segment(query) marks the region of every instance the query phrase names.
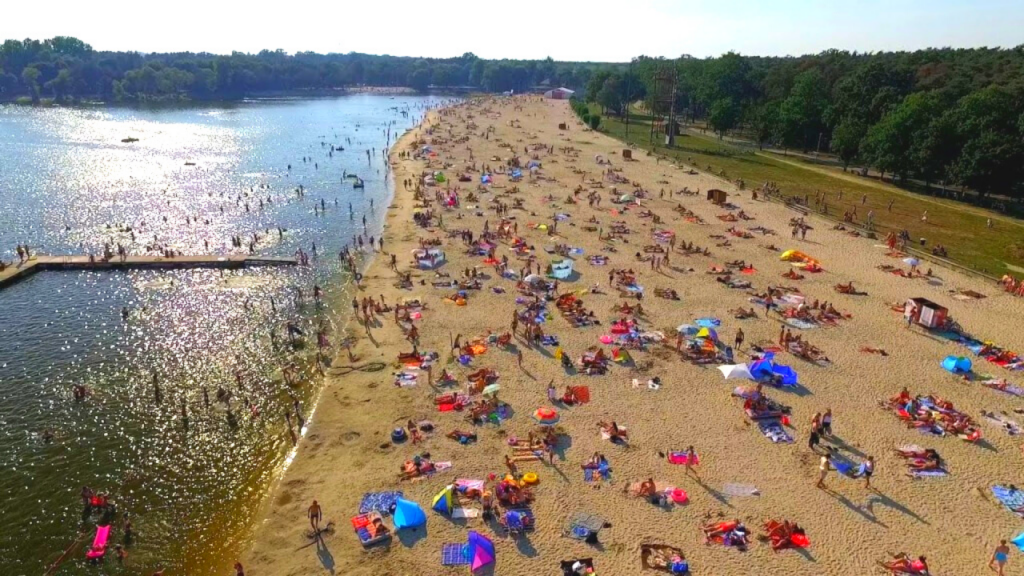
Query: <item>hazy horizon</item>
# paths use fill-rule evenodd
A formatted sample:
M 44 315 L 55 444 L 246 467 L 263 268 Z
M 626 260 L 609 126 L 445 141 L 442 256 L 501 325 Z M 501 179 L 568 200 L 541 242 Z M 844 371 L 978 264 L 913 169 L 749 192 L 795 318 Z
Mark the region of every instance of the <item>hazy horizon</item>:
M 395 56 L 446 58 L 470 52 L 487 59 L 542 59 L 549 56 L 560 61 L 624 62 L 637 55 L 674 58 L 684 55 L 699 57 L 717 56 L 729 51 L 755 56 L 797 56 L 832 49 L 862 52 L 907 51 L 929 48 L 1014 48 L 1024 45 L 1024 3 L 1001 0 L 980 0 L 969 4 L 948 0 L 866 1 L 842 6 L 804 0 L 779 1 L 770 7 L 756 0 L 736 0 L 732 2 L 637 0 L 624 13 L 617 3 L 598 1 L 576 6 L 561 3 L 524 0 L 508 13 L 480 9 L 480 4 L 461 0 L 445 0 L 427 4 L 400 0 L 386 4 L 364 3 L 355 6 L 318 0 L 299 5 L 301 9 L 268 8 L 249 4 L 241 13 L 233 6 L 181 0 L 151 25 L 109 15 L 135 13 L 136 4 L 121 0 L 99 0 L 88 5 L 60 0 L 48 4 L 45 19 L 30 13 L 27 5 L 7 8 L 9 17 L 0 22 L 0 39 L 44 39 L 56 36 L 75 36 L 101 51 L 246 53 L 280 49 L 290 52 L 389 54 Z

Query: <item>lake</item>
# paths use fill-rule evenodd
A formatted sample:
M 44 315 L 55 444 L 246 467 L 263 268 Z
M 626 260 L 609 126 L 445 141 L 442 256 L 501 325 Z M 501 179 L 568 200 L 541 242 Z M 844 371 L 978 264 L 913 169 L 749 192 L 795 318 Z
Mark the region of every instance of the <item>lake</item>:
M 293 256 L 300 247 L 312 258 L 309 266 L 224 270 L 44 271 L 0 291 L 0 503 L 5 522 L 0 534 L 0 575 L 40 574 L 64 554 L 58 574 L 141 574 L 168 567 L 168 573 L 212 574 L 229 567 L 246 540 L 267 489 L 286 464 L 292 445 L 286 413 L 296 431 L 295 403 L 308 419 L 321 381 L 315 370 L 316 334 L 324 329 L 336 351 L 348 302 L 338 252 L 362 231 L 378 236 L 392 189 L 384 149 L 441 100 L 437 97 L 362 95 L 323 99 L 254 100 L 219 106 L 136 108 L 36 108 L 0 105 L 0 259 L 16 261 L 14 246 L 23 242 L 40 254 L 102 254 L 105 246 L 124 245 L 132 254 L 157 254 L 168 248 L 187 254 L 250 252 L 261 255 Z M 84 560 L 101 514 L 83 514 L 82 486 L 108 494 L 117 507 L 106 561 L 97 568 Z M 124 567 L 118 566 L 112 546 L 124 543 L 124 517 L 130 517 L 134 533 Z M 284 384 L 281 368 L 294 362 L 301 374 L 297 385 Z M 299 344 L 289 345 L 286 326 L 290 321 L 304 334 Z M 312 298 L 313 285 L 323 286 L 326 296 L 319 305 Z M 75 401 L 74 385 L 86 386 L 87 399 Z M 365 183 L 354 188 L 353 172 Z

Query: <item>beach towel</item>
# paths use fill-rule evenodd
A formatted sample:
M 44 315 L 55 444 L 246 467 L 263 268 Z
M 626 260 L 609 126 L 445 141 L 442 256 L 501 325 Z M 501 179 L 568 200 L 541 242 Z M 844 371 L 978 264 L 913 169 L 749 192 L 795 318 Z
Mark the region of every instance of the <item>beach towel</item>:
M 455 566 L 470 565 L 470 560 L 466 545 L 459 543 L 447 543 L 442 545 L 442 565 L 447 566 Z
M 716 318 L 700 318 L 695 321 L 695 325 L 705 328 L 713 328 L 717 327 L 721 325 L 721 321 Z
M 1008 435 L 1013 436 L 1019 435 L 1022 430 L 1020 424 L 1004 415 L 993 412 L 983 412 L 983 418 L 997 425 L 1005 431 Z
M 586 483 L 590 483 L 594 481 L 593 474 L 594 470 L 590 468 L 586 468 L 583 470 L 584 480 Z
M 794 440 L 783 427 L 779 421 L 775 420 L 759 421 L 758 426 L 764 436 L 768 438 L 774 443 L 792 443 Z
M 671 464 L 680 465 L 685 465 L 690 464 L 690 459 L 688 453 L 685 451 L 671 451 L 668 455 L 668 460 Z M 692 465 L 699 465 L 699 455 L 694 454 Z
M 1012 490 L 1008 487 L 1000 485 L 993 485 L 991 488 L 992 495 L 1009 510 L 1013 512 L 1019 516 L 1024 517 L 1024 512 L 1020 511 L 1024 506 L 1024 491 L 1019 490 Z
M 473 508 L 455 508 L 452 512 L 451 518 L 456 519 L 468 519 L 480 517 L 481 511 Z
M 590 390 L 588 386 L 575 386 L 571 388 L 576 398 L 578 404 L 582 404 L 590 402 L 591 398 Z
M 556 336 L 544 335 L 541 340 L 542 345 L 549 346 L 559 346 L 559 341 Z
M 913 477 L 918 478 L 943 477 L 948 475 L 947 471 L 943 469 L 934 469 L 932 470 L 909 470 L 909 474 Z
M 453 486 L 461 492 L 468 490 L 477 490 L 483 492 L 485 484 L 484 480 L 470 479 L 456 479 Z
M 404 371 L 395 374 L 395 385 L 401 387 L 407 387 L 416 386 L 418 379 L 418 374 L 410 372 Z
M 390 510 L 396 503 L 398 498 L 403 497 L 403 492 L 399 491 L 385 491 L 381 492 L 372 492 L 364 494 L 359 509 L 359 514 L 365 514 L 371 512 L 377 512 L 383 515 L 388 514 Z
M 801 319 L 795 318 L 787 318 L 785 321 L 786 324 L 794 328 L 802 330 L 807 330 L 816 328 L 818 326 L 815 324 Z
M 728 495 L 738 497 L 760 496 L 760 491 L 754 486 L 752 485 L 729 483 L 723 486 L 722 492 Z
M 446 461 L 442 462 L 434 462 L 434 471 L 442 471 L 446 470 L 451 469 L 453 465 L 451 461 Z

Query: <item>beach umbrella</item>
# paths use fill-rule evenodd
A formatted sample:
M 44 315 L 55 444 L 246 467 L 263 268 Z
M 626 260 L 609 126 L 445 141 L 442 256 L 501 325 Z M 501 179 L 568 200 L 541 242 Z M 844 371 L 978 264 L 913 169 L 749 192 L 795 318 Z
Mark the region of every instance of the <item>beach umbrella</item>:
M 722 372 L 725 379 L 741 378 L 754 379 L 746 364 L 739 364 L 735 365 L 722 365 L 717 368 Z
M 396 502 L 393 518 L 396 529 L 409 528 L 415 528 L 424 525 L 427 521 L 425 513 L 417 503 L 403 498 L 398 498 Z
M 500 390 L 500 384 L 494 383 L 496 384 L 491 384 L 482 389 L 482 395 L 488 395 L 497 394 Z
M 533 417 L 540 425 L 551 426 L 559 422 L 560 416 L 558 412 L 553 408 L 547 407 L 540 407 L 533 413 Z
M 696 337 L 701 338 L 709 339 L 713 341 L 717 341 L 718 337 L 717 333 L 714 329 L 705 327 L 706 328 L 702 328 L 697 332 Z
M 903 259 L 903 262 L 908 265 L 914 267 L 918 266 L 920 264 L 920 260 L 916 258 L 910 257 Z
M 470 531 L 468 537 L 467 548 L 471 571 L 476 571 L 486 566 L 495 562 L 495 550 L 493 542 L 485 536 L 475 531 Z
M 543 278 L 535 274 L 530 274 L 524 278 L 524 282 L 528 283 L 529 284 L 533 284 L 539 281 L 543 281 Z

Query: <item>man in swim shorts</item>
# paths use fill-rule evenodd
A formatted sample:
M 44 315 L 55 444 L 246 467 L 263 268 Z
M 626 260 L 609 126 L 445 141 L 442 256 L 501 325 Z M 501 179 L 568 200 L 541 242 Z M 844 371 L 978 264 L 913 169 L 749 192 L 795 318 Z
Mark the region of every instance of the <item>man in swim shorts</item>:
M 314 500 L 308 509 L 307 514 L 310 521 L 310 524 L 314 531 L 314 534 L 318 536 L 320 531 L 319 527 L 319 523 L 322 518 L 322 511 L 320 506 L 316 500 Z

